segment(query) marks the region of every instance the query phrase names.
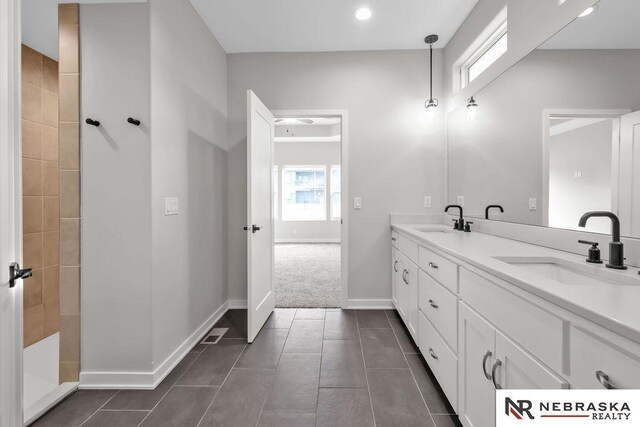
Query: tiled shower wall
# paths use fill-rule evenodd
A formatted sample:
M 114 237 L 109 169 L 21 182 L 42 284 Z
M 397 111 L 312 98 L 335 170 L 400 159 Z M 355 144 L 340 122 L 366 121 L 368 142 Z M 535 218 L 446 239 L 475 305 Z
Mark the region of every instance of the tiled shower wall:
M 60 135 L 60 382 L 78 381 L 80 369 L 80 122 L 80 93 L 79 4 L 60 4 L 58 11 L 59 45 Z
M 59 331 L 60 296 L 59 292 L 59 184 L 58 115 L 58 63 L 26 46 L 22 46 L 22 120 L 23 142 L 22 158 L 23 166 L 23 224 L 24 264 L 34 270 L 33 277 L 25 283 L 23 304 L 24 314 L 24 346 L 27 347 Z

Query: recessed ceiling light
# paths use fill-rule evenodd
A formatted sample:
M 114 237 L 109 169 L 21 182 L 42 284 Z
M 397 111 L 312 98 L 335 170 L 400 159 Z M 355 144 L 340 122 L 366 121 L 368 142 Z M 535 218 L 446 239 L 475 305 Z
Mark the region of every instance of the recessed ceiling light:
M 597 4 L 588 8 L 578 16 L 580 18 L 585 17 L 589 15 L 597 9 Z
M 356 19 L 361 20 L 367 20 L 371 17 L 372 13 L 370 9 L 365 7 L 363 7 L 356 10 L 355 9 L 354 15 Z

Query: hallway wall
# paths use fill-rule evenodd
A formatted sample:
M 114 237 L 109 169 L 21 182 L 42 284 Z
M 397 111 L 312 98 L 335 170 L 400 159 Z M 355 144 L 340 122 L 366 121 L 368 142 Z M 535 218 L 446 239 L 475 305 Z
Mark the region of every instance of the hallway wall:
M 151 50 L 151 131 L 152 136 L 151 165 L 152 192 L 151 196 L 153 312 L 153 362 L 156 367 L 164 361 L 227 301 L 227 56 L 188 0 L 150 0 Z M 164 216 L 164 197 L 178 197 L 180 214 L 172 216 Z
M 440 211 L 443 199 L 442 179 L 444 172 L 444 124 L 442 120 L 432 123 L 427 122 L 424 105 L 428 95 L 428 53 L 424 50 L 316 53 L 228 54 L 229 135 L 229 299 L 246 299 L 246 235 L 242 229 L 246 219 L 246 89 L 252 89 L 271 110 L 312 109 L 348 109 L 349 155 L 348 189 L 350 197 L 362 196 L 362 210 L 353 210 L 351 204 L 343 209 L 349 209 L 349 297 L 355 305 L 390 304 L 391 290 L 387 279 L 390 275 L 389 212 L 431 213 Z M 442 94 L 442 50 L 434 50 L 434 97 Z M 423 208 L 424 195 L 432 196 L 432 209 Z

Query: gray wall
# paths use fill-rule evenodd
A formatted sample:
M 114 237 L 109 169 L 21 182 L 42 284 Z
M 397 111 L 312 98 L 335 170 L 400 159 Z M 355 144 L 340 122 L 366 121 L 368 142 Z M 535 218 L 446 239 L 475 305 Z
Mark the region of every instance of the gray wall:
M 150 87 L 149 82 L 149 8 L 147 4 L 133 5 L 85 5 L 81 6 L 82 112 L 81 128 L 82 132 L 82 239 L 81 244 L 82 256 L 81 325 L 82 371 L 148 371 L 152 369 L 151 280 L 151 143 L 149 136 Z M 138 117 L 144 124 L 137 129 L 124 121 L 128 115 Z M 101 121 L 99 129 L 83 123 L 87 116 Z
M 536 50 L 476 95 L 479 106 L 478 123 L 467 123 L 465 108 L 460 108 L 452 113 L 449 120 L 448 163 L 449 190 L 447 199 L 452 203 L 458 195 L 465 195 L 465 210 L 470 214 L 480 214 L 488 203 L 504 204 L 503 220 L 538 225 L 543 223 L 542 187 L 543 183 L 542 150 L 542 116 L 544 108 L 625 109 L 637 110 L 640 106 L 640 74 L 636 73 L 640 65 L 640 53 L 636 50 L 608 50 L 604 51 L 576 50 Z M 531 196 L 538 199 L 538 211 L 528 211 L 528 200 Z
M 549 146 L 549 226 L 579 230 L 578 223 L 580 217 L 587 211 L 612 211 L 612 141 L 613 131 L 611 118 L 550 137 Z M 611 230 L 611 222 L 606 218 L 592 218 L 588 224 L 588 231 L 606 233 Z M 574 172 L 580 172 L 580 176 L 576 177 Z
M 227 301 L 226 205 L 227 175 L 227 66 L 225 53 L 187 0 L 150 0 L 151 44 L 151 67 L 152 197 L 151 201 L 153 246 L 152 280 L 153 284 L 153 309 L 154 363 L 161 363 L 219 308 Z M 179 197 L 180 215 L 164 216 L 164 197 Z
M 444 129 L 443 120 L 433 123 L 427 121 L 424 104 L 428 96 L 428 56 L 426 50 L 369 52 L 266 54 L 233 54 L 228 56 L 229 134 L 229 299 L 246 299 L 246 236 L 242 229 L 246 221 L 246 91 L 251 88 L 270 109 L 348 109 L 348 183 L 349 197 L 362 196 L 363 210 L 349 208 L 349 299 L 390 299 L 390 271 L 389 212 L 429 213 L 441 211 L 443 205 Z M 434 51 L 434 89 L 436 98 L 442 93 L 441 74 L 442 52 Z M 424 195 L 433 196 L 433 210 L 422 207 Z

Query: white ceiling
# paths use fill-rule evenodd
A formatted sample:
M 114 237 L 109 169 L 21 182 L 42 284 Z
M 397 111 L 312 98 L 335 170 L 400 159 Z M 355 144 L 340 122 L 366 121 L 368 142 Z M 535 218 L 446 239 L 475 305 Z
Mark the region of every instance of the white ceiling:
M 440 40 L 434 47 L 444 47 L 479 0 L 274 0 L 190 0 L 226 52 L 230 53 L 247 52 L 298 52 L 376 50 L 425 48 L 424 36 L 434 33 L 440 35 Z M 366 21 L 357 21 L 352 13 L 361 6 L 368 6 L 372 11 L 372 17 Z
M 541 46 L 542 49 L 640 49 L 640 25 L 638 21 L 640 14 L 640 0 L 601 0 L 593 13 L 582 18 L 578 18 Z
M 37 51 L 53 59 L 58 60 L 58 15 L 57 10 L 58 4 L 67 3 L 79 3 L 83 4 L 96 3 L 125 3 L 146 2 L 146 0 L 22 0 L 22 42 Z
M 312 123 L 307 123 L 299 121 L 297 118 L 283 118 L 279 121 L 274 124 L 277 126 L 293 126 L 291 125 L 300 126 L 325 126 L 339 124 L 341 119 L 338 117 L 303 117 L 302 120 L 307 120 L 309 119 L 313 121 Z M 275 119 L 280 119 L 279 117 Z

